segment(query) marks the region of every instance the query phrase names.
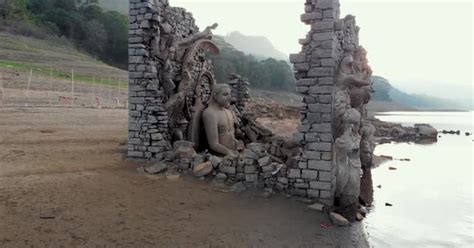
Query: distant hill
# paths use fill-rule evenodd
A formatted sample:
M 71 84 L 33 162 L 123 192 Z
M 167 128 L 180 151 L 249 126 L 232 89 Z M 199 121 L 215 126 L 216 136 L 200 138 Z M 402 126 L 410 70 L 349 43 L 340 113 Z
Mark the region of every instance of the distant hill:
M 99 0 L 99 5 L 103 8 L 110 11 L 117 11 L 123 14 L 128 14 L 129 4 L 129 0 Z
M 243 52 L 226 41 L 224 37 L 216 35 L 213 40 L 220 49 L 220 54 L 212 58 L 214 62 L 214 69 L 217 81 L 223 83 L 228 81 L 228 76 L 233 73 L 236 73 L 248 79 L 252 88 L 256 88 L 269 90 L 295 92 L 294 75 L 293 70 L 286 61 L 272 58 L 261 59 L 249 54 Z
M 375 92 L 372 96 L 373 101 L 384 102 L 387 106 L 391 104 L 397 105 L 408 109 L 412 108 L 420 110 L 457 110 L 468 109 L 460 103 L 454 101 L 430 96 L 426 95 L 416 94 L 409 94 L 402 91 L 392 86 L 388 80 L 382 77 L 378 76 L 373 76 L 371 79 Z
M 276 49 L 267 37 L 261 36 L 248 36 L 241 33 L 237 31 L 234 31 L 223 38 L 227 42 L 237 49 L 247 54 L 254 55 L 256 58 L 261 59 L 273 58 L 279 60 L 288 60 L 288 55 Z

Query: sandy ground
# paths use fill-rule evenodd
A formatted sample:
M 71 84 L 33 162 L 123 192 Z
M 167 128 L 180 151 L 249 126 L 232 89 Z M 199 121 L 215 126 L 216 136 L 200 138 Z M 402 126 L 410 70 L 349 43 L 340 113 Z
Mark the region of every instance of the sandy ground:
M 269 199 L 263 198 L 258 191 L 248 191 L 243 194 L 227 193 L 228 188 L 185 176 L 175 180 L 170 180 L 163 176 L 149 176 L 136 172 L 140 164 L 124 160 L 127 134 L 127 114 L 126 110 L 70 109 L 45 109 L 0 109 L 0 247 L 365 247 L 365 235 L 361 223 L 342 228 L 322 228 L 320 223 L 331 223 L 326 216 L 306 209 L 306 204 L 283 196 L 274 196 Z

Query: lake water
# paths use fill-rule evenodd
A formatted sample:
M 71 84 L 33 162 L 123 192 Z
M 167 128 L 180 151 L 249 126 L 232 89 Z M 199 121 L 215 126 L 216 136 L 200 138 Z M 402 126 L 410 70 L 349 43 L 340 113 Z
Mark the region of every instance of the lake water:
M 439 130 L 460 130 L 462 135 L 454 135 L 442 134 L 437 143 L 431 144 L 396 143 L 385 144 L 377 146 L 375 154 L 392 156 L 396 159 L 410 159 L 410 161 L 390 161 L 372 170 L 373 190 L 374 205 L 365 221 L 371 244 L 375 247 L 454 247 L 458 248 L 467 247 L 473 247 L 474 242 L 473 167 L 474 136 L 466 136 L 465 132 L 473 132 L 473 112 L 389 112 L 376 115 L 380 120 L 400 123 L 404 125 L 412 125 L 416 123 L 429 123 Z M 394 167 L 398 170 L 390 170 L 389 167 Z M 394 206 L 386 206 L 387 202 Z

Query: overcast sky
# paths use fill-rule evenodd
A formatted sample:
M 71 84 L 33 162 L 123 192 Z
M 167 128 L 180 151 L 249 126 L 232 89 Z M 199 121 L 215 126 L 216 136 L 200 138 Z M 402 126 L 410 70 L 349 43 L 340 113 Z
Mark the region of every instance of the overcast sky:
M 471 0 L 454 1 L 450 0 L 376 0 L 340 0 L 342 16 L 349 14 L 355 15 L 358 24 L 361 28 L 360 35 L 360 42 L 368 51 L 369 60 L 375 75 L 386 77 L 396 86 L 408 92 L 422 93 L 449 98 L 472 98 L 473 92 L 473 18 L 472 20 L 473 4 Z M 298 38 L 304 38 L 310 27 L 300 22 L 300 16 L 304 11 L 304 0 L 170 0 L 170 5 L 184 7 L 193 14 L 201 29 L 215 22 L 220 24 L 215 33 L 223 35 L 233 31 L 239 31 L 244 34 L 266 36 L 277 49 L 288 54 L 299 52 Z

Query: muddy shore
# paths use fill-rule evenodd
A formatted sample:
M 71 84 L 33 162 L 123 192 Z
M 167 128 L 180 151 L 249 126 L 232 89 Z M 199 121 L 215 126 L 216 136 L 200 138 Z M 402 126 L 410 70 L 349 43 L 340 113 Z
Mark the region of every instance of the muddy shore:
M 227 192 L 228 188 L 217 186 L 210 182 L 183 176 L 176 180 L 170 180 L 162 176 L 148 176 L 138 173 L 136 169 L 142 165 L 124 160 L 127 135 L 127 110 L 67 109 L 0 109 L 0 217 L 0 247 L 230 247 L 368 247 L 363 222 L 354 224 L 350 227 L 321 227 L 331 222 L 326 215 L 308 210 L 305 203 L 279 195 L 267 199 L 262 197 L 259 191 L 249 191 L 241 195 Z

